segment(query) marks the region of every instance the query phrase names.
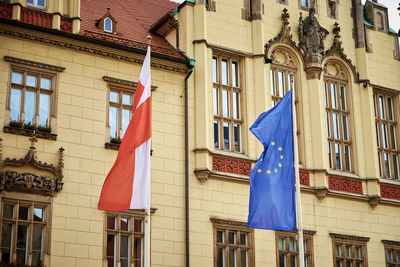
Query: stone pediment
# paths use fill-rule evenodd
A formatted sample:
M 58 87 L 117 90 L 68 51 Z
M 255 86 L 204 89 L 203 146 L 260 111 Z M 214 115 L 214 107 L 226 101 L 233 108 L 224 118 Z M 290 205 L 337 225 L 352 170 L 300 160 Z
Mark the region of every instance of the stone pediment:
M 31 145 L 25 156 L 25 157 L 19 159 L 13 158 L 2 158 L 2 140 L 0 137 L 0 191 L 6 190 L 7 191 L 30 193 L 44 195 L 50 195 L 52 196 L 61 191 L 63 187 L 62 178 L 63 180 L 63 153 L 64 149 L 61 146 L 58 151 L 58 161 L 57 165 L 49 164 L 38 160 L 35 144 L 38 140 L 34 134 L 30 139 Z

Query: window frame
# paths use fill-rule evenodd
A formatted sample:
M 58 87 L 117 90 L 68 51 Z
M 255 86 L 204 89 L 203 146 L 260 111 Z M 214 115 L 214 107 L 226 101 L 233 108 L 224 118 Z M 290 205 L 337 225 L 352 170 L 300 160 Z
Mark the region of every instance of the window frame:
M 106 17 L 105 19 L 104 17 L 103 28 L 104 32 L 111 33 L 113 33 L 113 21 L 110 17 Z M 110 29 L 106 29 L 106 22 L 107 20 L 110 21 Z
M 243 129 L 244 121 L 244 107 L 243 109 L 244 97 L 243 58 L 237 57 L 224 53 L 219 53 L 214 51 L 212 56 L 211 65 L 212 95 L 213 111 L 212 109 L 213 119 L 213 149 L 220 151 L 223 151 L 237 153 L 244 153 L 244 133 Z M 229 99 L 228 110 L 228 117 L 223 116 L 223 91 L 227 91 Z M 229 128 L 229 149 L 224 149 L 224 129 L 223 124 L 228 122 Z M 228 67 L 227 80 L 228 78 L 227 84 L 223 84 L 222 79 L 222 61 L 226 60 Z M 239 106 L 237 109 L 239 113 L 238 118 L 234 118 L 234 109 L 233 96 L 235 93 L 239 93 Z M 232 66 L 234 62 L 237 63 L 237 70 L 238 74 L 236 78 L 238 86 L 234 86 L 232 80 Z M 238 139 L 239 149 L 235 150 L 235 133 L 234 126 L 239 124 L 239 134 Z M 217 114 L 215 114 L 214 105 L 214 91 L 216 88 L 218 92 Z M 215 122 L 218 121 L 218 147 L 215 146 Z M 216 80 L 214 83 L 214 59 L 217 59 L 217 66 L 216 70 L 217 74 Z
M 28 238 L 25 260 L 26 264 L 32 264 L 32 229 L 34 224 L 42 225 L 41 261 L 46 265 L 48 265 L 50 257 L 51 234 L 52 204 L 51 197 L 31 194 L 3 191 L 0 197 L 1 209 L 0 218 L 2 223 L 0 223 L 0 230 L 2 233 L 3 221 L 12 222 L 14 226 L 20 223 L 23 225 L 28 225 L 29 229 L 27 229 L 27 240 Z M 27 220 L 22 220 L 16 219 L 17 215 L 16 208 L 13 208 L 13 219 L 3 219 L 4 203 L 15 203 L 18 207 L 20 203 L 24 206 L 30 206 L 30 211 L 36 206 L 43 208 L 43 222 L 38 222 L 33 220 L 33 213 L 29 212 L 28 215 L 31 219 Z M 12 252 L 11 262 L 16 262 L 16 238 L 11 238 L 13 247 Z M 17 235 L 17 227 L 13 227 L 12 234 Z M 0 252 L 0 261 L 3 255 Z M 2 238 L 0 234 L 0 243 Z
M 213 244 L 214 258 L 214 262 L 213 266 L 218 267 L 218 261 L 217 263 L 218 253 L 218 247 L 223 247 L 225 252 L 224 261 L 225 262 L 224 266 L 229 266 L 229 252 L 228 254 L 229 248 L 236 248 L 236 262 L 239 263 L 240 261 L 240 249 L 245 249 L 249 252 L 247 254 L 248 259 L 246 267 L 250 267 L 255 266 L 255 259 L 254 236 L 254 229 L 247 228 L 247 223 L 235 221 L 219 219 L 213 218 L 209 218 L 213 224 Z M 222 244 L 217 242 L 217 230 L 221 230 L 225 232 L 225 238 L 229 232 L 234 232 L 237 240 L 240 242 L 240 233 L 247 233 L 247 245 L 233 244 Z M 238 266 L 239 264 L 235 265 Z
M 346 260 L 350 260 L 352 262 L 352 266 L 357 266 L 354 264 L 362 259 L 362 267 L 368 267 L 368 260 L 367 243 L 370 239 L 368 237 L 364 237 L 345 235 L 333 233 L 330 233 L 332 244 L 333 267 L 341 267 L 337 266 L 336 262 L 338 258 L 343 262 L 342 266 L 345 266 Z M 357 247 L 361 247 L 362 258 L 352 257 L 348 257 L 344 256 L 345 254 L 345 250 L 346 246 L 351 246 L 353 255 L 355 251 L 354 248 Z M 337 257 L 336 253 L 336 245 L 341 245 L 342 247 L 341 251 L 342 255 Z
M 275 231 L 275 239 L 276 261 L 276 266 L 279 267 L 280 265 L 279 257 L 282 251 L 279 248 L 279 238 L 285 238 L 285 244 L 289 249 L 289 238 L 294 238 L 296 241 L 296 251 L 284 250 L 285 254 L 292 255 L 296 255 L 296 266 L 299 266 L 299 259 L 298 254 L 299 256 L 298 247 L 299 249 L 298 242 L 298 236 L 297 232 L 291 231 Z M 305 230 L 303 232 L 303 242 L 306 242 L 307 251 L 311 251 L 309 253 L 305 251 L 304 254 L 305 258 L 309 259 L 309 260 L 306 266 L 310 267 L 314 267 L 314 255 L 313 250 L 314 252 L 313 241 L 313 235 L 317 232 L 313 231 L 309 231 Z M 286 259 L 286 266 L 290 266 L 290 256 L 288 261 Z
M 129 236 L 129 245 L 128 266 L 134 265 L 134 246 L 133 246 L 135 238 L 141 238 L 141 266 L 145 265 L 144 264 L 145 234 L 145 210 L 128 210 L 120 212 L 104 212 L 103 249 L 103 265 L 108 267 L 107 244 L 107 238 L 109 233 L 115 235 L 114 242 L 114 262 L 113 266 L 120 266 L 120 256 L 121 258 L 120 252 L 121 236 Z M 121 217 L 128 218 L 131 224 L 136 220 L 141 220 L 141 232 L 135 232 L 134 225 L 133 225 L 132 229 L 125 230 L 121 230 L 120 221 L 121 223 Z M 115 229 L 108 229 L 108 216 L 117 218 L 114 220 Z
M 399 144 L 400 140 L 398 132 L 397 121 L 397 117 L 399 117 L 399 113 L 395 107 L 398 107 L 398 97 L 397 93 L 380 90 L 374 87 L 373 92 L 374 111 L 375 121 L 375 131 L 377 139 L 378 162 L 379 172 L 380 177 L 385 179 L 400 180 L 400 166 L 399 161 L 400 153 Z M 389 160 L 390 176 L 387 176 L 386 169 L 384 161 L 385 157 L 385 153 L 389 155 Z M 386 125 L 386 130 L 387 148 L 384 147 L 382 138 L 383 136 L 382 125 Z M 382 118 L 382 114 L 379 101 L 380 97 L 383 97 L 384 101 L 384 118 Z M 388 115 L 389 107 L 388 101 L 389 97 L 391 100 L 391 108 L 393 120 L 390 120 Z M 397 157 L 397 179 L 395 173 L 395 167 L 393 159 L 393 155 Z M 390 137 L 392 126 L 394 130 L 394 138 L 395 148 L 393 148 L 393 136 Z
M 392 253 L 396 252 L 397 255 L 400 255 L 400 242 L 399 241 L 383 240 L 382 241 L 383 245 L 384 243 L 385 262 L 385 266 L 388 267 L 400 267 L 400 256 L 399 257 L 399 261 L 393 261 L 389 262 L 388 255 L 388 251 L 392 251 Z
M 44 1 L 44 5 L 43 6 L 39 5 L 38 6 L 38 1 L 40 0 L 31 0 L 34 2 L 32 3 L 28 3 L 28 1 L 26 1 L 26 3 L 28 7 L 32 7 L 40 9 L 46 9 L 47 3 L 47 1 L 46 0 L 42 0 Z

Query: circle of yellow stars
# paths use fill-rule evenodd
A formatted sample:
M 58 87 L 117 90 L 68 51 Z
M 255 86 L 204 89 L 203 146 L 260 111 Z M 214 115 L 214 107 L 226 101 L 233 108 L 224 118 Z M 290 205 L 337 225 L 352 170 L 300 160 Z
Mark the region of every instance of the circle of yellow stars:
M 275 173 L 279 172 L 278 171 L 278 168 L 276 168 L 272 170 L 269 169 L 265 172 L 269 175 Z M 271 146 L 275 147 L 277 145 L 273 140 L 271 143 Z M 283 148 L 279 146 L 277 147 L 278 151 L 282 152 L 283 150 Z M 278 167 L 280 168 L 282 167 L 282 163 L 280 162 L 279 161 Z M 283 160 L 284 157 L 281 153 L 280 158 L 280 160 Z M 257 172 L 260 173 L 263 171 L 260 169 L 258 169 Z

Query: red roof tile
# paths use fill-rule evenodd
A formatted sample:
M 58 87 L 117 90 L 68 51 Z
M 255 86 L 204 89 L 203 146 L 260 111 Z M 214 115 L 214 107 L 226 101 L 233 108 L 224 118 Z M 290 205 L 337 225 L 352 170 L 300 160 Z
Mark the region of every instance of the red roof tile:
M 149 30 L 153 24 L 166 14 L 176 8 L 180 4 L 166 0 L 81 0 L 81 26 L 80 35 L 85 35 L 89 37 L 100 39 L 124 45 L 141 49 L 146 49 L 146 36 L 150 34 Z M 152 51 L 177 58 L 183 59 L 185 58 L 162 37 L 151 33 L 152 39 Z M 106 33 L 96 25 L 99 19 L 105 15 L 107 11 L 108 6 L 111 14 L 117 23 L 116 33 L 112 34 Z

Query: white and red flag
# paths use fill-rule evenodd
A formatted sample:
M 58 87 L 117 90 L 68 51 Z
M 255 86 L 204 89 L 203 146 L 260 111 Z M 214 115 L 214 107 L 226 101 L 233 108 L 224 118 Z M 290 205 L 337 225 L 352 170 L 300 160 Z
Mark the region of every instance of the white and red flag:
M 119 211 L 131 209 L 150 209 L 150 159 L 151 125 L 151 87 L 150 64 L 150 45 L 147 52 L 142 68 L 136 92 L 134 98 L 132 117 L 120 145 L 117 158 L 113 166 L 109 172 L 103 185 L 98 206 L 99 210 L 114 211 Z

